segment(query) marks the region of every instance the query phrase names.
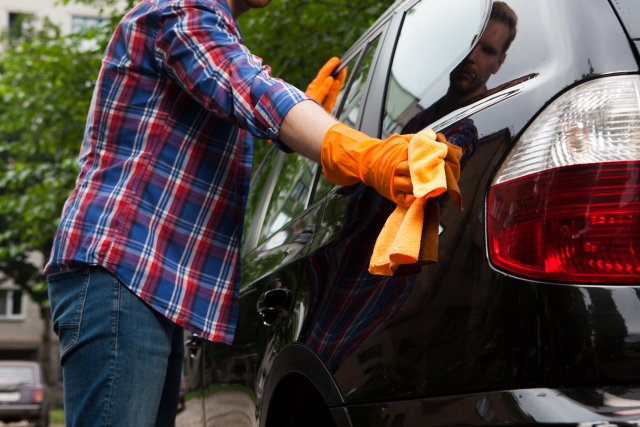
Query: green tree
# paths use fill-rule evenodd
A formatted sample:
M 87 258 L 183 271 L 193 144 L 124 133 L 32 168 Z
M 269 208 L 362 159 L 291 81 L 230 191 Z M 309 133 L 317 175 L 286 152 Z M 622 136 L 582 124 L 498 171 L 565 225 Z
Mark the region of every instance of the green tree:
M 30 262 L 30 255 L 39 254 L 46 260 L 49 256 L 53 238 L 65 200 L 73 189 L 77 173 L 77 159 L 92 93 L 108 38 L 122 13 L 114 11 L 115 0 L 75 0 L 80 3 L 98 5 L 113 16 L 104 26 L 78 34 L 62 35 L 59 28 L 47 21 L 25 25 L 23 19 L 19 32 L 6 33 L 1 39 L 0 58 L 0 273 L 27 289 L 35 301 L 46 302 L 46 284 L 39 268 Z M 307 84 L 328 58 L 343 53 L 380 14 L 391 4 L 392 0 L 323 0 L 275 0 L 267 9 L 249 11 L 240 21 L 247 46 L 273 68 L 274 74 L 304 90 Z M 269 145 L 257 141 L 255 162 L 259 162 Z M 134 0 L 128 0 L 128 7 L 133 6 Z
M 304 90 L 319 69 L 330 57 L 342 55 L 362 34 L 394 1 L 389 0 L 274 0 L 267 8 L 251 10 L 240 17 L 239 22 L 245 38 L 245 43 L 252 52 L 260 57 L 272 68 L 274 75 Z
M 15 32 L 3 35 L 0 53 L 0 271 L 30 292 L 35 301 L 43 302 L 46 298 L 44 281 L 39 268 L 28 261 L 31 255 L 39 253 L 46 259 L 49 255 L 53 238 L 63 204 L 73 187 L 77 172 L 77 158 L 91 96 L 107 38 L 108 29 L 97 29 L 67 36 L 61 35 L 59 28 L 46 20 L 22 27 L 28 29 L 15 38 Z

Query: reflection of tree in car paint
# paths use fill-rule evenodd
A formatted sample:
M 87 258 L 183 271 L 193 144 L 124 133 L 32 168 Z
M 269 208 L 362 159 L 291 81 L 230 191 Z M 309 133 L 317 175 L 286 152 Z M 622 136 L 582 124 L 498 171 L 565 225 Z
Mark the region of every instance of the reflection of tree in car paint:
M 339 189 L 340 194 L 350 195 L 341 232 L 326 245 L 309 257 L 306 270 L 311 289 L 311 310 L 308 314 L 299 339 L 316 352 L 332 372 L 340 366 L 348 356 L 368 339 L 384 328 L 402 307 L 412 291 L 415 276 L 393 277 L 372 275 L 368 273 L 371 252 L 380 231 L 394 206 L 392 202 L 376 194 L 374 190 L 363 184 Z M 335 260 L 339 260 L 339 266 L 330 265 Z

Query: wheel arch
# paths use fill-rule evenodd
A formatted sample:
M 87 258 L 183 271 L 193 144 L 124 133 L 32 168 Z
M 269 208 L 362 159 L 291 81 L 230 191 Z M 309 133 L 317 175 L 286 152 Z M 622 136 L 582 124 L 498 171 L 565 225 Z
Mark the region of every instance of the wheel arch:
M 267 427 L 268 414 L 273 402 L 278 402 L 279 385 L 285 384 L 293 378 L 302 379 L 315 388 L 324 401 L 334 420 L 337 427 L 353 427 L 344 406 L 344 399 L 331 374 L 316 353 L 303 344 L 297 343 L 291 343 L 284 347 L 279 353 L 270 370 L 262 402 L 262 410 L 260 416 L 260 427 Z

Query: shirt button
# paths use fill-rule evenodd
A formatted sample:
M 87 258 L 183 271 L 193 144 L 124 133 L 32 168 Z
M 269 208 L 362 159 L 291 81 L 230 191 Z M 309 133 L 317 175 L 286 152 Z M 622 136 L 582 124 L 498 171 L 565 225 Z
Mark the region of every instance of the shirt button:
M 249 144 L 245 144 L 244 147 L 244 149 L 247 153 L 250 149 L 250 148 Z

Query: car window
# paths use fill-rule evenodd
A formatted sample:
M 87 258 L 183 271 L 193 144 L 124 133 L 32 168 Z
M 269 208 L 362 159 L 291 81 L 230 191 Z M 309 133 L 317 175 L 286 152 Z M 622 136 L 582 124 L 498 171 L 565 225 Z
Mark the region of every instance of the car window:
M 346 78 L 345 83 L 342 87 L 336 99 L 332 113 L 333 115 L 337 117 L 342 103 L 342 100 L 349 87 L 350 78 L 353 70 L 354 70 L 362 53 L 362 52 L 357 53 L 359 54 L 354 55 L 352 59 L 346 63 L 347 74 Z
M 334 114 L 342 122 L 352 127 L 355 126 L 361 107 L 368 77 L 379 42 L 381 36 L 379 36 L 369 43 L 364 52 L 364 56 L 356 73 L 352 79 L 347 74 L 347 81 L 349 85 L 345 85 L 336 103 Z M 321 199 L 335 186 L 327 181 L 323 173 L 320 171 L 313 197 L 314 202 Z M 357 55 L 347 64 L 348 70 L 355 70 L 359 60 L 362 55 Z M 341 100 L 346 94 L 346 98 L 343 107 L 340 111 L 336 110 L 341 106 Z
M 246 249 L 245 245 L 250 247 L 254 245 L 248 239 L 254 225 L 254 222 L 261 221 L 265 210 L 259 209 L 264 199 L 264 193 L 268 188 L 269 176 L 275 166 L 279 151 L 275 147 L 271 147 L 261 164 L 254 172 L 250 184 L 244 220 L 244 226 L 242 240 L 242 246 Z
M 338 117 L 341 122 L 351 127 L 355 127 L 361 108 L 367 80 L 378 44 L 380 36 L 370 43 L 362 60 L 362 62 L 353 78 L 345 100 L 344 105 Z
M 272 235 L 299 214 L 303 212 L 307 205 L 314 176 L 319 166 L 318 164 L 298 154 L 290 154 L 285 156 L 284 163 L 276 181 L 274 190 L 270 198 L 265 218 L 260 231 L 259 243 Z
M 491 6 L 491 0 L 421 0 L 406 12 L 392 63 L 390 76 L 387 85 L 385 107 L 381 133 L 384 139 L 394 133 L 403 133 L 403 129 L 409 120 L 430 106 L 422 104 L 428 97 L 429 92 L 442 80 L 446 78 L 453 69 L 474 47 L 488 19 Z M 451 20 L 455 16 L 455 25 Z M 467 13 L 459 13 L 462 9 Z
M 7 385 L 11 385 L 24 384 L 26 385 L 34 383 L 34 372 L 31 367 L 12 366 L 8 367 L 0 367 L 0 384 Z

